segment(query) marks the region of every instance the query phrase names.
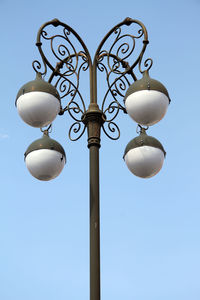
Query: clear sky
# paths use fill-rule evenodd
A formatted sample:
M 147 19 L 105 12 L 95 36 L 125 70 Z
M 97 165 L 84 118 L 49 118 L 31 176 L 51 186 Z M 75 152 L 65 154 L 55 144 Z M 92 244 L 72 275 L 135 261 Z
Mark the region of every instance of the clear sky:
M 136 125 L 125 115 L 119 117 L 117 121 L 121 131 L 121 138 L 117 141 L 111 141 L 102 133 L 101 160 L 101 289 L 102 299 L 151 300 L 200 300 L 200 198 L 199 194 L 200 180 L 199 172 L 200 166 L 199 154 L 200 149 L 199 126 L 200 122 L 199 75 L 200 59 L 200 0 L 180 1 L 146 1 L 105 1 L 51 1 L 20 1 L 0 0 L 1 56 L 0 54 L 1 81 L 0 148 L 1 153 L 0 242 L 0 300 L 7 300 L 84 300 L 89 299 L 89 211 L 88 154 L 86 133 L 78 142 L 69 142 L 68 133 L 71 122 L 67 115 L 56 120 L 51 137 L 59 141 L 65 149 L 67 157 L 67 164 L 59 177 L 49 182 L 39 182 L 29 174 L 24 163 L 23 154 L 30 143 L 41 136 L 41 132 L 23 123 L 17 113 L 15 106 L 15 98 L 20 86 L 36 77 L 31 65 L 33 60 L 41 58 L 35 46 L 37 31 L 42 24 L 54 18 L 58 19 L 74 28 L 84 40 L 92 56 L 104 35 L 116 24 L 128 17 L 141 20 L 147 28 L 150 42 L 145 56 L 153 58 L 154 63 L 149 74 L 167 87 L 172 101 L 165 117 L 161 122 L 149 129 L 149 134 L 160 140 L 167 153 L 163 168 L 157 176 L 146 180 L 135 177 L 128 170 L 122 158 L 125 146 L 136 135 Z M 89 86 L 85 86 L 84 92 L 88 97 L 85 101 L 89 102 Z M 105 82 L 101 81 L 98 86 L 105 89 Z

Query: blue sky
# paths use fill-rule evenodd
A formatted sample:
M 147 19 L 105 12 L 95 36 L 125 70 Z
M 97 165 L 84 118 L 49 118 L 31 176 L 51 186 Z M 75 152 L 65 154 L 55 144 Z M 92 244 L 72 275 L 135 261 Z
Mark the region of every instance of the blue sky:
M 26 169 L 23 158 L 23 154 L 30 143 L 41 136 L 41 132 L 28 126 L 19 119 L 14 103 L 16 95 L 21 86 L 35 77 L 31 64 L 33 60 L 40 58 L 35 45 L 37 32 L 40 26 L 47 21 L 57 18 L 74 28 L 85 42 L 92 56 L 104 35 L 116 24 L 128 16 L 143 22 L 147 28 L 150 42 L 145 55 L 154 59 L 150 75 L 164 84 L 168 90 L 172 101 L 165 117 L 161 122 L 149 129 L 149 134 L 160 140 L 167 153 L 164 165 L 160 173 L 151 179 L 145 180 L 133 176 L 128 170 L 122 158 L 125 147 L 129 141 L 136 136 L 136 125 L 125 115 L 119 117 L 118 123 L 121 131 L 121 138 L 117 141 L 111 141 L 102 133 L 101 161 L 101 289 L 102 299 L 151 300 L 200 300 L 200 240 L 199 153 L 200 147 L 199 130 L 199 119 L 200 103 L 199 99 L 200 7 L 200 0 L 182 1 L 104 1 L 37 1 L 32 2 L 0 0 L 1 62 L 1 107 L 0 130 L 1 168 L 0 229 L 0 300 L 36 300 L 89 299 L 89 234 L 88 152 L 85 134 L 78 142 L 69 142 L 68 133 L 71 122 L 67 116 L 60 117 L 56 120 L 51 137 L 59 141 L 65 149 L 67 157 L 67 164 L 59 177 L 49 182 L 40 182 L 33 178 Z M 89 90 L 86 86 L 84 92 L 88 97 L 85 101 L 89 101 Z

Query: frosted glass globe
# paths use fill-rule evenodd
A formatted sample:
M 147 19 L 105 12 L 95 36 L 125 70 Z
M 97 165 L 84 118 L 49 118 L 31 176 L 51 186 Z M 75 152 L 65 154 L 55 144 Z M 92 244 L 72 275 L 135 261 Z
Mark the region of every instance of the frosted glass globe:
M 127 112 L 132 119 L 139 124 L 143 125 L 148 126 L 152 125 L 158 122 L 163 118 L 166 113 L 169 103 L 169 98 L 163 93 L 159 91 L 153 90 L 140 90 L 142 91 L 138 91 L 131 94 L 126 98 L 125 105 Z
M 31 152 L 26 156 L 25 161 L 27 167 L 30 173 L 36 178 L 43 181 L 47 181 L 56 178 L 61 172 L 65 164 L 65 157 L 59 152 L 54 150 L 46 149 L 38 149 L 40 150 L 35 150 Z
M 130 150 L 127 152 L 124 158 L 128 168 L 133 174 L 139 177 L 145 178 L 149 178 L 155 175 L 161 170 L 164 160 L 164 155 L 163 151 L 158 148 L 153 147 L 149 146 L 142 146 Z
M 60 103 L 58 99 L 54 96 L 53 95 L 46 92 L 36 91 L 33 92 L 25 93 L 18 98 L 16 104 L 18 112 L 20 116 L 23 120 L 25 122 L 31 126 L 39 128 L 41 128 L 51 124 L 56 117 L 60 110 Z

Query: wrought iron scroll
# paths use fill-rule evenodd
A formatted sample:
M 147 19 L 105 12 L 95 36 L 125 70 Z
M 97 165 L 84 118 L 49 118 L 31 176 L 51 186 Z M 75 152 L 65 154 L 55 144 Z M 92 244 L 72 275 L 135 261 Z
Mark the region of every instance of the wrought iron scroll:
M 56 19 L 46 23 L 40 28 L 38 32 L 36 46 L 37 46 L 41 56 L 43 65 L 37 59 L 32 64 L 35 71 L 41 73 L 44 77 L 48 75 L 48 81 L 56 87 L 60 94 L 62 106 L 64 103 L 64 99 L 68 101 L 62 108 L 61 106 L 60 115 L 67 111 L 74 121 L 69 130 L 69 138 L 72 140 L 77 140 L 82 136 L 85 131 L 85 126 L 82 121 L 82 117 L 86 111 L 85 103 L 82 95 L 79 89 L 80 85 L 80 77 L 81 71 L 85 71 L 92 67 L 91 58 L 87 48 L 82 40 L 76 32 L 72 28 Z M 55 34 L 55 27 L 57 27 Z M 50 56 L 51 59 L 47 58 Z
M 151 67 L 153 62 L 151 58 L 146 59 L 144 62 L 144 67 L 142 68 L 143 57 L 148 41 L 148 36 L 146 28 L 141 22 L 127 17 L 123 22 L 120 23 L 110 30 L 100 44 L 95 55 L 94 62 L 98 71 L 105 74 L 107 85 L 107 89 L 102 102 L 101 109 L 106 116 L 106 119 L 103 128 L 104 133 L 111 139 L 118 139 L 120 136 L 120 129 L 114 121 L 118 115 L 120 110 L 126 113 L 123 101 L 126 91 L 132 82 L 137 80 L 135 67 L 138 66 L 138 70 L 142 75 L 145 70 L 149 70 Z
M 96 52 L 93 63 L 88 50 L 81 38 L 71 27 L 55 19 L 42 25 L 38 32 L 36 45 L 42 58 L 42 62 L 37 60 L 33 61 L 33 67 L 36 72 L 48 77 L 48 81 L 56 87 L 61 97 L 61 105 L 60 115 L 67 111 L 74 121 L 69 130 L 69 138 L 72 140 L 77 140 L 82 136 L 86 129 L 84 119 L 86 108 L 80 89 L 80 76 L 82 72 L 90 70 L 90 80 L 94 82 L 95 74 L 98 70 L 106 78 L 107 86 L 100 108 L 100 109 L 106 117 L 102 126 L 103 130 L 108 137 L 115 140 L 119 138 L 120 132 L 118 125 L 114 122 L 120 111 L 126 112 L 123 101 L 126 91 L 131 83 L 137 80 L 137 72 L 142 74 L 151 68 L 153 62 L 151 58 L 146 59 L 143 63 L 143 58 L 148 42 L 148 35 L 145 26 L 139 21 L 127 18 L 109 31 L 100 44 Z M 138 65 L 138 70 L 135 69 Z

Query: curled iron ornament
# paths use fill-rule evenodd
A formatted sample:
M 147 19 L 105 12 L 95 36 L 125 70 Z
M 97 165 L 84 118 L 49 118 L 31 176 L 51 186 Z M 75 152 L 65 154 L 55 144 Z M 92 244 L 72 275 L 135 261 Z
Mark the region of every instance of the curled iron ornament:
M 102 111 L 107 117 L 105 122 L 108 123 L 107 129 L 112 135 L 113 131 L 111 130 L 113 123 L 113 121 L 117 116 L 120 110 L 126 112 L 123 102 L 124 97 L 127 89 L 130 85 L 130 81 L 137 80 L 134 69 L 138 65 L 139 72 L 142 74 L 152 66 L 153 62 L 151 58 L 146 59 L 144 62 L 144 67 L 142 70 L 142 65 L 143 57 L 148 43 L 148 36 L 147 31 L 142 22 L 129 18 L 126 19 L 111 29 L 101 42 L 95 54 L 95 61 L 99 72 L 104 73 L 107 83 L 107 90 L 102 101 L 101 108 Z M 135 34 L 131 33 L 123 33 L 124 26 L 134 25 L 138 26 L 138 30 Z M 136 56 L 135 59 L 132 58 L 136 47 L 136 41 L 143 38 L 141 49 Z M 104 125 L 104 131 L 106 134 L 105 125 Z M 112 39 L 111 43 L 108 42 Z M 108 135 L 110 135 L 107 131 Z
M 70 140 L 72 141 L 76 141 L 81 138 L 85 131 L 86 130 L 86 126 L 82 123 L 77 121 L 78 122 L 74 122 L 71 126 L 69 130 L 69 131 L 68 135 Z
M 146 132 L 149 128 L 149 126 L 142 126 L 139 124 L 138 123 L 136 130 L 137 135 L 138 134 L 142 132 L 144 129 L 145 131 Z
M 116 140 L 120 138 L 120 130 L 118 126 L 115 122 L 111 121 L 108 122 L 102 125 L 102 128 L 107 137 L 108 137 L 112 140 Z
M 49 125 L 48 125 L 46 129 L 42 128 L 40 128 L 40 131 L 44 133 L 44 132 L 51 133 L 52 131 L 52 123 Z
M 152 58 L 147 58 L 143 63 L 143 57 L 148 43 L 148 36 L 147 31 L 142 22 L 127 17 L 126 19 L 112 28 L 103 39 L 99 45 L 95 54 L 93 62 L 92 61 L 88 49 L 78 34 L 69 26 L 61 22 L 57 19 L 47 22 L 41 26 L 38 32 L 36 45 L 42 58 L 42 63 L 37 60 L 33 61 L 33 67 L 36 73 L 40 72 L 44 77 L 49 75 L 48 82 L 53 83 L 58 90 L 60 95 L 62 106 L 61 105 L 60 115 L 67 112 L 74 121 L 69 130 L 69 136 L 71 140 L 77 140 L 82 136 L 85 131 L 85 126 L 83 122 L 83 117 L 87 111 L 85 102 L 80 90 L 80 74 L 88 70 L 90 75 L 90 103 L 97 103 L 97 72 L 104 74 L 107 84 L 107 89 L 100 105 L 100 111 L 106 116 L 102 128 L 106 135 L 112 139 L 118 139 L 120 136 L 120 130 L 118 126 L 114 121 L 117 117 L 120 111 L 126 112 L 123 101 L 127 89 L 133 81 L 137 80 L 136 71 L 136 65 L 141 74 L 150 69 L 153 63 Z M 46 51 L 45 44 L 52 50 L 45 55 Z M 138 47 L 139 39 L 142 45 L 139 52 Z M 53 57 L 50 63 L 49 55 Z M 57 32 L 52 34 L 52 29 Z M 134 30 L 130 29 L 132 24 Z
M 88 50 L 81 38 L 71 27 L 61 22 L 57 19 L 54 19 L 41 26 L 38 32 L 36 46 L 37 46 L 42 59 L 43 65 L 37 60 L 32 63 L 33 67 L 36 72 L 40 72 L 45 77 L 49 72 L 50 74 L 48 81 L 54 85 L 59 91 L 63 106 L 65 98 L 67 102 L 61 109 L 60 114 L 63 114 L 66 110 L 75 122 L 70 128 L 69 136 L 72 132 L 77 135 L 82 125 L 82 116 L 86 111 L 86 106 L 80 91 L 80 71 L 86 71 L 92 68 L 91 58 Z M 53 58 L 50 63 L 50 61 L 45 53 L 45 47 L 47 43 L 50 48 L 50 53 Z M 56 33 L 52 33 L 52 28 L 57 26 Z M 76 140 L 76 138 L 72 138 L 72 140 Z M 79 126 L 77 127 L 78 122 Z

